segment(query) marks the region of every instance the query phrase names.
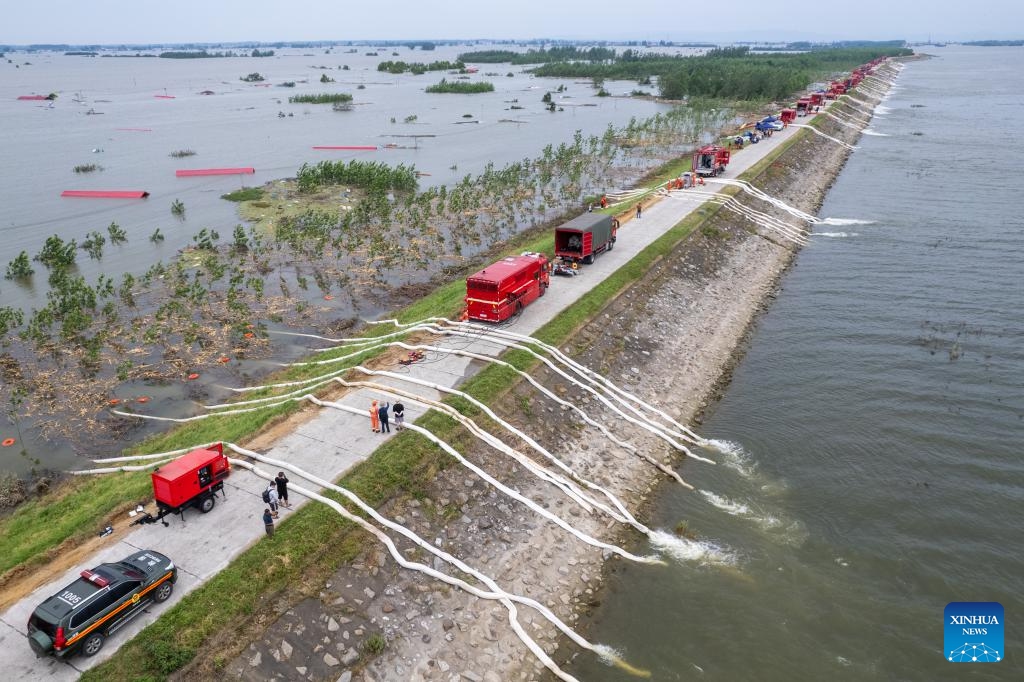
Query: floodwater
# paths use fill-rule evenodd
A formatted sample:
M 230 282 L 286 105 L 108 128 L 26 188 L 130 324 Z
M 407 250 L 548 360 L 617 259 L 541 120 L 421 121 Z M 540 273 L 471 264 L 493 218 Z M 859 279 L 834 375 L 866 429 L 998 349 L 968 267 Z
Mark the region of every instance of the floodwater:
M 34 256 L 50 234 L 78 241 L 116 221 L 129 235 L 125 245 L 106 244 L 101 262 L 79 253 L 76 271 L 92 283 L 102 273 L 118 281 L 124 272 L 140 275 L 156 262 L 171 260 L 202 228 L 212 228 L 226 238 L 238 222 L 236 205 L 219 197 L 233 190 L 293 176 L 302 163 L 353 159 L 412 165 L 425 174 L 420 187 L 454 183 L 485 168 L 539 156 L 544 146 L 571 142 L 574 132 L 601 136 L 610 124 L 619 127 L 670 109 L 668 105 L 623 97 L 598 98 L 591 84 L 564 79 L 538 79 L 510 64 L 482 65 L 470 79 L 492 81 L 496 92 L 468 95 L 423 93 L 424 88 L 451 74 L 391 75 L 375 70 L 380 61 L 453 61 L 472 46 L 446 46 L 427 52 L 401 47 L 394 51 L 361 46 L 355 54 L 343 48 L 309 50 L 283 49 L 271 58 L 166 59 L 137 57 L 84 57 L 50 53 L 10 53 L 0 63 L 0 146 L 5 151 L 0 190 L 0 271 L 23 250 Z M 88 451 L 92 444 L 45 443 L 25 429 L 16 434 L 12 424 L 1 423 L 0 435 L 17 435 L 30 457 L 1 452 L 0 469 L 25 473 L 35 466 L 60 469 L 82 466 L 74 451 Z M 205 398 L 216 400 L 230 397 L 226 387 L 302 353 L 306 344 L 277 336 L 271 358 L 206 369 L 200 381 Z M 166 417 L 191 415 L 197 387 L 179 383 L 125 386 L 125 395 L 150 395 L 150 409 Z M 0 280 L 0 304 L 30 311 L 46 304 L 46 269 L 35 263 L 35 284 Z M 330 105 L 288 104 L 289 95 L 342 91 L 354 95 L 352 110 L 335 113 Z M 149 198 L 137 200 L 62 198 L 63 189 L 149 191 Z M 254 167 L 255 175 L 176 178 L 176 169 Z M 406 147 L 373 151 L 318 151 L 312 146 L 387 146 Z M 629 94 L 636 83 L 611 81 L 604 86 L 613 95 Z M 59 93 L 55 102 L 17 100 L 18 95 Z M 359 311 L 370 316 L 386 307 L 387 301 L 371 301 Z M 562 111 L 548 112 L 541 100 L 548 90 Z M 140 423 L 131 437 L 138 438 L 162 426 Z M 76 175 L 74 166 L 97 163 L 103 170 Z M 172 215 L 171 204 L 178 199 L 185 205 L 184 220 Z M 239 80 L 254 71 L 266 79 L 257 85 Z M 148 238 L 158 228 L 166 239 L 154 245 Z M 171 158 L 179 150 L 195 150 L 195 156 Z
M 949 48 L 936 51 L 937 59 L 909 64 L 870 128 L 827 198 L 821 214 L 871 222 L 828 227 L 801 252 L 770 312 L 765 314 L 723 400 L 702 426 L 703 435 L 733 443 L 731 454 L 714 454 L 721 465 L 685 464 L 683 474 L 699 491 L 664 486 L 653 505 L 651 526 L 672 530 L 681 519 L 714 551 L 709 562 L 663 567 L 618 566 L 588 629 L 592 640 L 620 648 L 632 664 L 651 669 L 654 680 L 1024 680 L 1024 532 L 1024 465 L 1019 444 L 1024 428 L 1024 265 L 1024 221 L 1018 207 L 1024 143 L 1012 124 L 1024 115 L 1024 52 L 1015 48 Z M 998 663 L 962 664 L 945 661 L 942 610 L 953 601 L 999 601 L 1005 608 L 1005 659 Z M 572 671 L 582 680 L 626 680 L 630 677 L 581 654 Z
M 0 62 L 0 144 L 6 160 L 0 182 L 0 263 L 4 266 L 23 249 L 33 256 L 51 233 L 81 241 L 89 231 L 104 231 L 112 220 L 128 231 L 128 244 L 106 248 L 101 265 L 79 257 L 80 272 L 90 281 L 99 273 L 141 272 L 157 260 L 170 258 L 205 226 L 228 234 L 238 221 L 233 204 L 219 197 L 240 187 L 292 176 L 303 163 L 354 159 L 412 165 L 426 174 L 420 186 L 452 183 L 484 169 L 538 156 L 545 145 L 571 141 L 574 131 L 600 136 L 610 124 L 618 126 L 668 110 L 669 106 L 632 98 L 597 98 L 591 84 L 564 79 L 538 79 L 510 64 L 482 64 L 470 80 L 493 82 L 496 92 L 469 95 L 425 94 L 423 88 L 451 75 L 438 71 L 418 76 L 385 74 L 375 69 L 382 60 L 451 61 L 471 46 L 447 46 L 425 52 L 403 47 L 391 52 L 362 46 L 355 55 L 341 49 L 307 51 L 286 49 L 269 58 L 169 59 L 64 56 L 60 53 L 12 53 Z M 288 104 L 289 95 L 342 91 L 354 95 L 352 111 L 335 112 L 330 105 Z M 45 292 L 0 282 L 4 304 L 30 308 L 45 303 Z M 65 189 L 150 191 L 147 200 L 61 198 Z M 255 167 L 255 175 L 176 178 L 175 169 Z M 414 148 L 371 151 L 319 151 L 312 146 L 382 146 L 388 144 Z M 543 108 L 541 97 L 563 84 L 567 91 L 552 95 L 564 111 L 552 113 Z M 625 94 L 638 87 L 632 82 L 610 82 L 605 88 L 613 94 Z M 19 95 L 59 93 L 56 102 L 17 101 Z M 176 198 L 185 204 L 184 222 L 169 210 Z M 99 164 L 104 170 L 76 175 L 74 166 Z M 167 239 L 155 247 L 147 238 L 159 227 Z M 266 79 L 253 85 L 239 79 L 256 71 Z M 172 159 L 171 152 L 193 149 L 195 156 Z M 320 83 L 322 76 L 335 79 L 334 83 Z M 295 81 L 293 89 L 278 85 Z

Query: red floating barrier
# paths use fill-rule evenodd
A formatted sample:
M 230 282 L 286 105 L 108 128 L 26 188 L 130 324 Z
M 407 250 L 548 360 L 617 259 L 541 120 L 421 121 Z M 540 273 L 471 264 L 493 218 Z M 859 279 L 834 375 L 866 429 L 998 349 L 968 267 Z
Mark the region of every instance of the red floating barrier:
M 149 196 L 149 191 L 103 191 L 81 190 L 66 190 L 61 193 L 62 197 L 108 198 L 117 198 L 121 199 L 134 198 L 145 198 Z
M 43 101 L 47 99 L 47 97 L 42 95 L 23 95 L 17 97 L 18 100 L 27 101 Z
M 313 146 L 312 149 L 317 150 L 347 150 L 370 151 L 375 151 L 379 147 L 370 145 L 364 146 L 354 146 Z
M 176 97 L 177 96 L 167 95 L 154 95 L 154 98 L 161 99 L 175 99 Z
M 202 176 L 223 175 L 246 174 L 254 174 L 255 171 L 253 167 L 241 167 L 237 168 L 220 168 L 198 169 L 176 170 L 176 177 Z

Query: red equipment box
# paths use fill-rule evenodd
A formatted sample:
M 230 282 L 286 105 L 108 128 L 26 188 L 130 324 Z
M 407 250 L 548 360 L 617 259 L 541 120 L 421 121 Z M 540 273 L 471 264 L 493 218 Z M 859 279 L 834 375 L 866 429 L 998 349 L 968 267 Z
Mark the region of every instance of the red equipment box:
M 223 443 L 218 443 L 208 448 L 195 450 L 162 466 L 151 474 L 155 498 L 159 509 L 164 513 L 179 513 L 183 508 L 193 505 L 198 506 L 204 513 L 213 508 L 213 493 L 223 488 L 223 481 L 230 473 L 230 464 L 223 451 Z

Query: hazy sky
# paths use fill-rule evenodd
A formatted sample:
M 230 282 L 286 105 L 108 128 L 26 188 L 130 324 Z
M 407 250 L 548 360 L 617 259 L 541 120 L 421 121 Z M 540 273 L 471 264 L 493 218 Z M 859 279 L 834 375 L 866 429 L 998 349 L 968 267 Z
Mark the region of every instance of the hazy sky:
M 633 3 L 621 0 L 487 0 L 452 2 L 448 0 L 274 0 L 5 0 L 0 22 L 0 44 L 54 43 L 101 44 L 119 43 L 308 40 L 359 40 L 429 38 L 538 38 L 653 40 L 823 40 L 850 39 L 965 40 L 985 38 L 1024 38 L 1024 0 L 847 0 L 729 0 L 725 1 L 689 0 Z

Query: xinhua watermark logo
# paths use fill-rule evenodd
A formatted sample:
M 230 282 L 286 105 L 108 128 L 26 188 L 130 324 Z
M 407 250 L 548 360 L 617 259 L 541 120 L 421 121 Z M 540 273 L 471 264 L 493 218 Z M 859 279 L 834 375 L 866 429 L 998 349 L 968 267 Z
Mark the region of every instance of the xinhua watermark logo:
M 1004 610 L 1002 604 L 995 602 L 951 602 L 944 609 L 944 646 L 946 659 L 951 662 L 962 663 L 988 663 L 1001 661 L 1004 656 Z

